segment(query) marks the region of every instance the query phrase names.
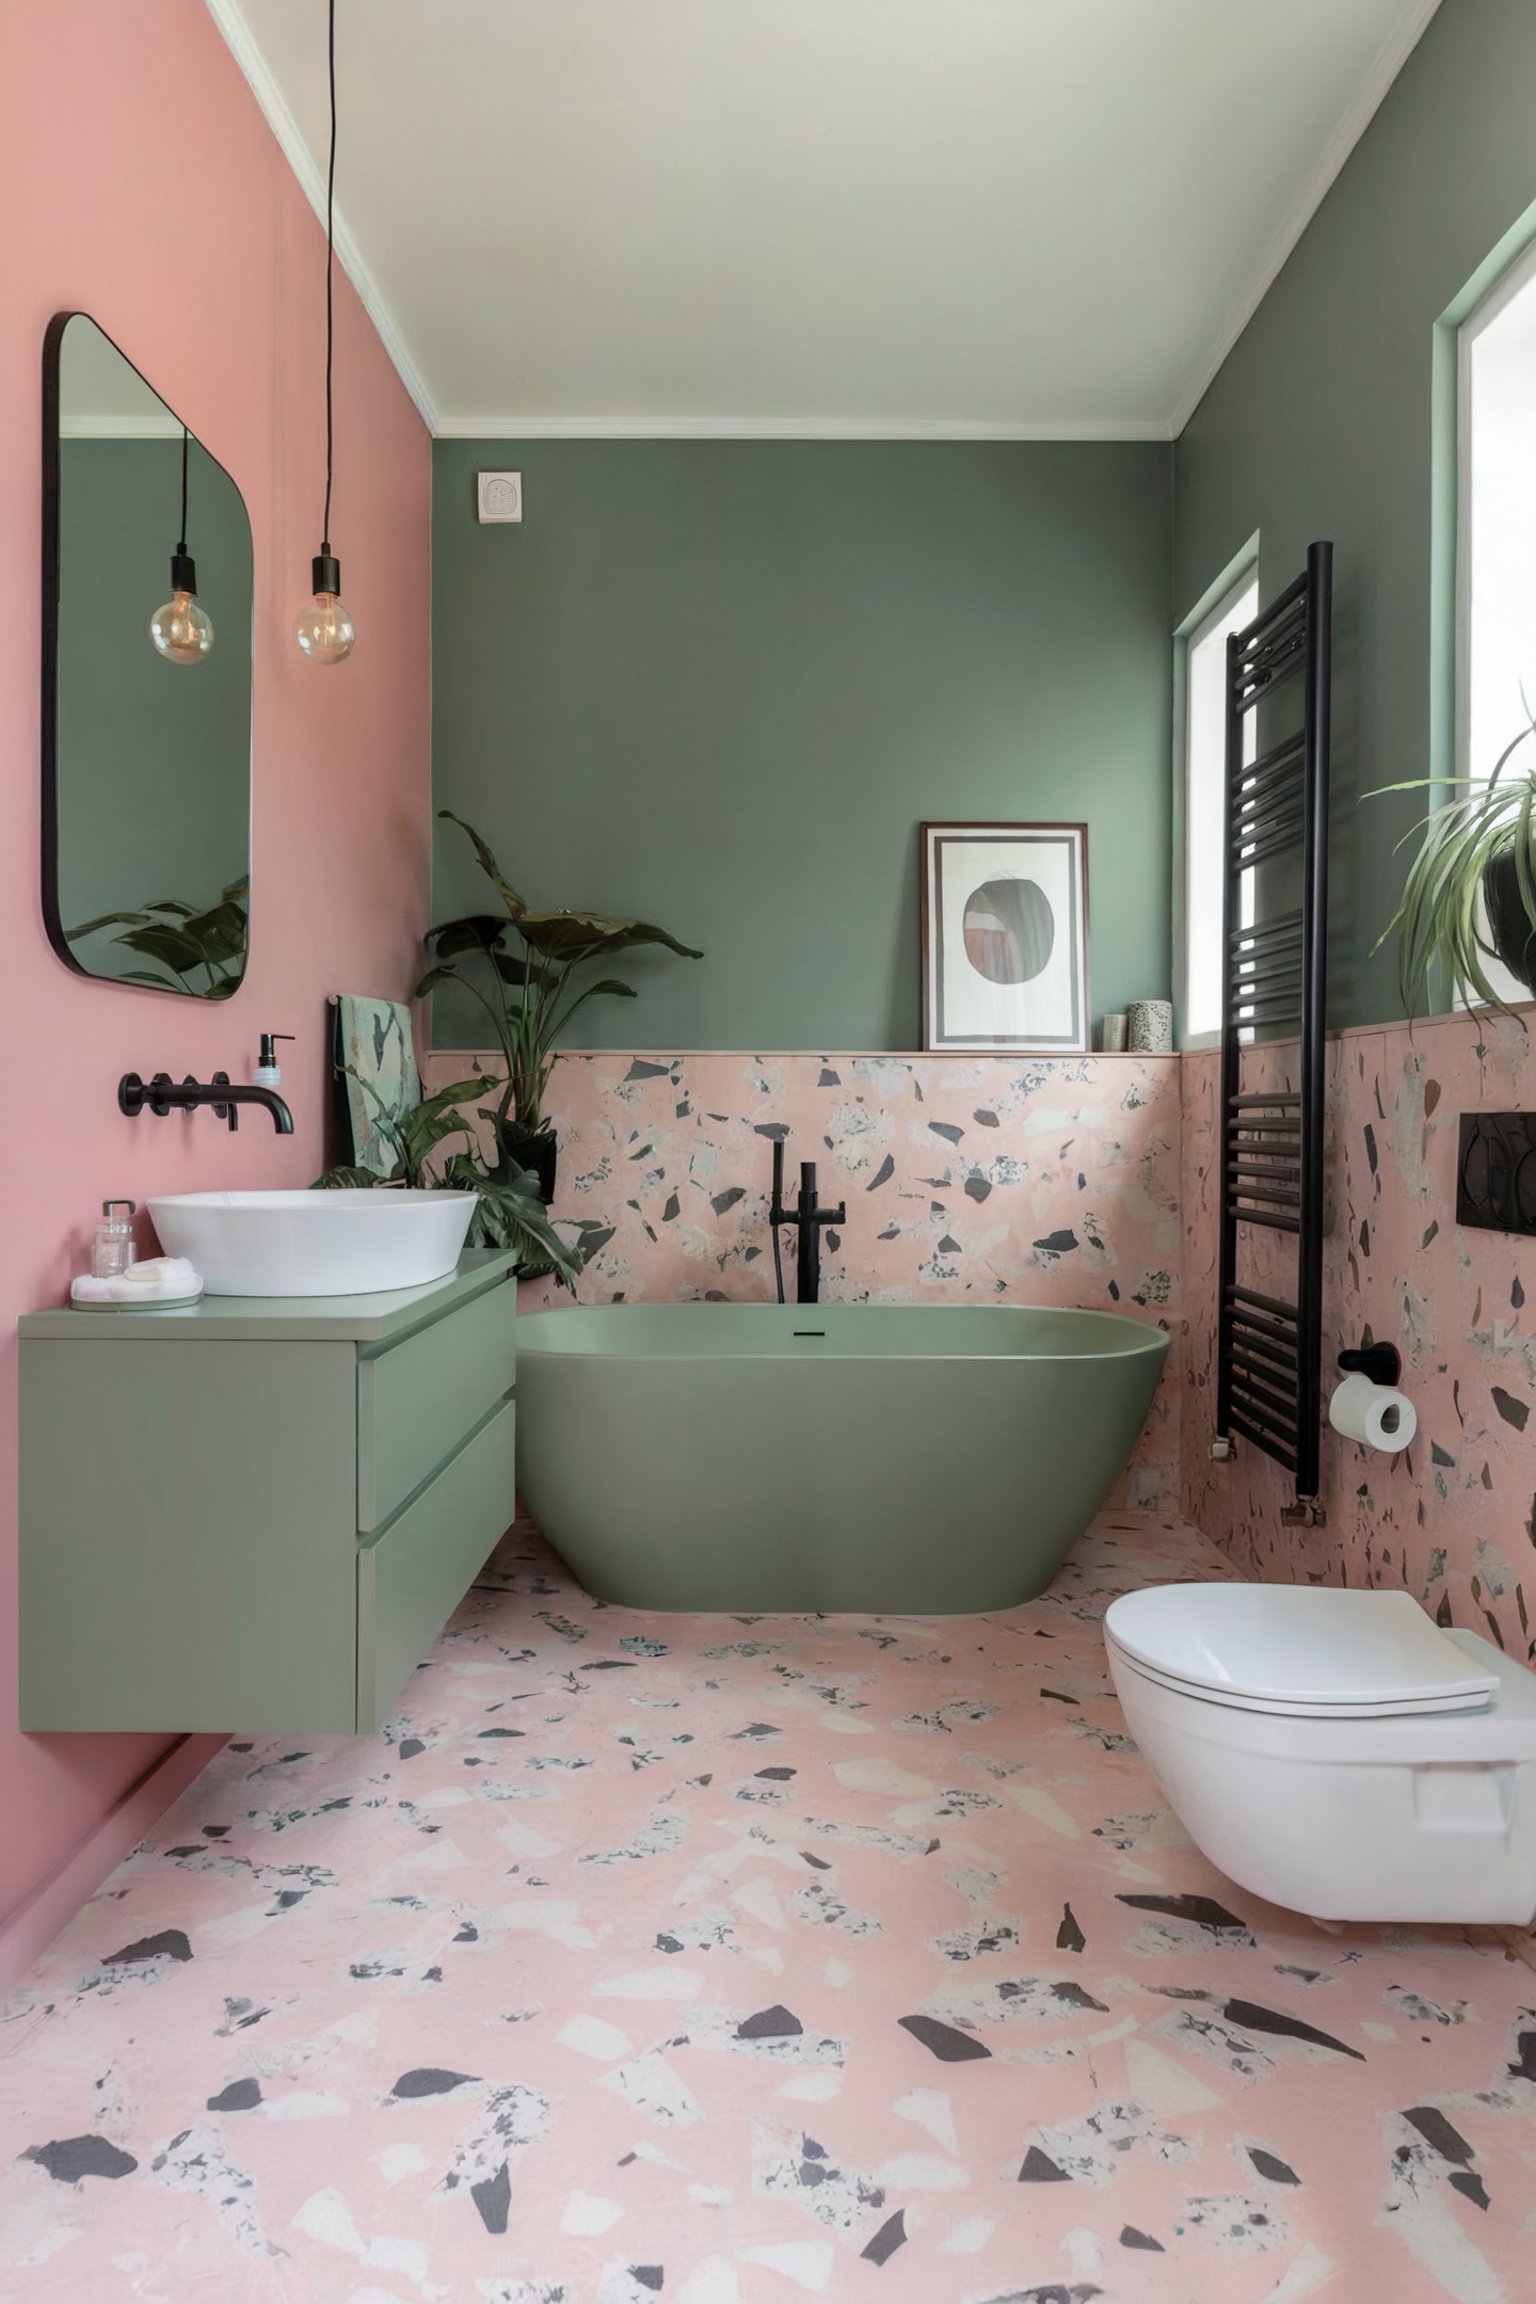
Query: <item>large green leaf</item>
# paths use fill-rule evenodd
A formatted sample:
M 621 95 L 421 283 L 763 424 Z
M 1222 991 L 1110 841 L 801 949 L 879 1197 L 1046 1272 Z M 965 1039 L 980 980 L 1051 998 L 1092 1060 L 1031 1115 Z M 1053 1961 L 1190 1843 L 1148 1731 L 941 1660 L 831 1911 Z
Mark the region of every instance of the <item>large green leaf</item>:
M 514 1166 L 504 1175 L 491 1175 L 470 1155 L 455 1155 L 445 1168 L 444 1181 L 457 1188 L 475 1191 L 479 1201 L 470 1236 L 487 1245 L 510 1248 L 517 1252 L 519 1269 L 528 1278 L 552 1272 L 572 1286 L 582 1270 L 583 1258 L 554 1229 L 532 1172 Z
M 624 981 L 615 979 L 602 979 L 585 986 L 579 995 L 580 1001 L 599 996 L 611 996 L 635 1000 L 639 996 L 636 987 Z M 567 1017 L 572 1012 L 567 1010 Z
M 129 911 L 124 909 L 99 916 L 65 931 L 68 940 L 77 940 L 110 926 L 146 926 L 155 924 L 152 910 Z
M 425 1166 L 431 1154 L 448 1138 L 458 1134 L 471 1135 L 470 1123 L 460 1108 L 474 1097 L 485 1094 L 493 1083 L 489 1077 L 478 1075 L 452 1084 L 404 1113 L 395 1116 L 394 1127 L 407 1178 L 413 1185 L 425 1181 Z
M 439 965 L 430 969 L 423 975 L 414 988 L 413 997 L 417 999 L 424 998 L 444 982 L 462 981 L 459 970 L 449 965 Z
M 495 855 L 478 831 L 450 809 L 439 809 L 439 819 L 453 822 L 464 832 L 470 841 L 482 870 L 496 890 L 513 922 L 519 921 L 527 910 L 524 900 L 512 889 L 503 876 Z
M 527 944 L 546 957 L 568 964 L 645 945 L 660 945 L 683 957 L 702 958 L 702 950 L 687 946 L 653 924 L 590 913 L 560 911 L 548 913 L 524 913 L 517 925 Z
M 204 959 L 225 959 L 243 956 L 247 947 L 247 914 L 237 903 L 226 901 L 204 913 L 192 916 L 185 921 L 185 931 L 199 947 Z
M 503 984 L 513 988 L 532 988 L 545 991 L 557 989 L 563 981 L 563 972 L 553 965 L 536 966 L 512 953 L 498 951 L 489 956 Z
M 511 922 L 494 915 L 473 915 L 447 922 L 428 929 L 424 941 L 436 951 L 439 960 L 447 960 L 469 950 L 492 956 L 511 926 Z
M 152 923 L 129 931 L 113 940 L 144 957 L 157 960 L 181 974 L 192 972 L 203 965 L 204 955 L 197 942 L 183 930 L 168 923 Z

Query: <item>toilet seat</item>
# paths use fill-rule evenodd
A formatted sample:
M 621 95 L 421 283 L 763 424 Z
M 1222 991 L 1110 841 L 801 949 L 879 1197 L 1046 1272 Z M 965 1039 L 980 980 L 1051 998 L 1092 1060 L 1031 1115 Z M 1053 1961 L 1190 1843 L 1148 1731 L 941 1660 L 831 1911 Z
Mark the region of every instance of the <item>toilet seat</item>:
M 1276 1717 L 1322 1720 L 1358 1720 L 1463 1716 L 1486 1710 L 1488 1699 L 1474 1695 L 1428 1702 L 1416 1699 L 1370 1703 L 1286 1701 L 1267 1696 L 1255 1697 L 1232 1691 L 1218 1691 L 1142 1667 L 1112 1640 L 1109 1645 L 1116 1659 L 1139 1678 L 1174 1693 L 1227 1711 L 1239 1710 Z
M 1486 1710 L 1498 1685 L 1498 1676 L 1439 1626 L 1405 1593 L 1330 1587 L 1205 1583 L 1148 1587 L 1119 1597 L 1106 1613 L 1104 1634 L 1112 1652 L 1141 1678 L 1193 1699 L 1234 1709 L 1317 1719 L 1367 1719 Z

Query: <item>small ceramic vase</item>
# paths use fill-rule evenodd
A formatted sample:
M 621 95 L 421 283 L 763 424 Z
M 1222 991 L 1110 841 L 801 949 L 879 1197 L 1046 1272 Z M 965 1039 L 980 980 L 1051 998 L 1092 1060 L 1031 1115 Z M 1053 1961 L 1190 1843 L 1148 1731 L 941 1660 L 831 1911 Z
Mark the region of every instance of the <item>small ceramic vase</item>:
M 1101 1021 L 1100 1047 L 1103 1053 L 1125 1052 L 1127 1046 L 1127 1017 L 1125 1013 L 1106 1014 Z
M 1132 1052 L 1150 1054 L 1171 1053 L 1173 1045 L 1173 1012 L 1171 1003 L 1164 1000 L 1130 1001 L 1127 1011 L 1128 1045 Z

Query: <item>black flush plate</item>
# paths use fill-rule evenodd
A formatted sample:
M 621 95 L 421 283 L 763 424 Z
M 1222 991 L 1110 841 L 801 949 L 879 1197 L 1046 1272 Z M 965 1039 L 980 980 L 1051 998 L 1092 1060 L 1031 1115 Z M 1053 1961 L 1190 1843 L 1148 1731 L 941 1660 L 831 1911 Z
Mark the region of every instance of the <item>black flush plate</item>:
M 1536 1234 L 1536 1113 L 1461 1114 L 1456 1209 L 1457 1224 L 1512 1233 Z

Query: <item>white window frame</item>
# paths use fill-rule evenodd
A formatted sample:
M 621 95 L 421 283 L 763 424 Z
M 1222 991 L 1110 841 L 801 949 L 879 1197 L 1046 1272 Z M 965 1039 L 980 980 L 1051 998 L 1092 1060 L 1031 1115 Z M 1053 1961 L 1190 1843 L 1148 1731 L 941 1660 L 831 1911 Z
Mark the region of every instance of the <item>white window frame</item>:
M 1452 773 L 1458 778 L 1486 777 L 1494 761 L 1475 761 L 1472 752 L 1472 561 L 1473 349 L 1478 339 L 1536 279 L 1536 244 L 1529 244 L 1504 267 L 1455 326 L 1456 357 L 1455 382 L 1456 495 L 1453 676 L 1454 690 L 1454 741 Z M 1516 1006 L 1530 999 L 1526 988 L 1495 960 L 1484 957 L 1490 980 L 1501 996 Z M 1458 995 L 1456 1006 L 1467 1005 Z
M 1258 614 L 1259 540 L 1255 534 L 1209 588 L 1175 634 L 1175 787 L 1177 798 L 1174 862 L 1175 960 L 1177 1044 L 1183 1051 L 1219 1046 L 1220 1026 L 1192 1032 L 1189 1025 L 1193 953 L 1190 925 L 1193 915 L 1193 840 L 1192 743 L 1194 728 L 1191 667 L 1195 649 L 1232 616 L 1248 592 L 1255 593 L 1250 616 Z
M 1536 278 L 1536 248 L 1534 244 L 1503 271 L 1457 327 L 1457 505 L 1455 613 L 1456 775 L 1467 776 L 1479 773 L 1470 756 L 1471 710 L 1471 464 L 1473 429 L 1472 350 L 1477 339 Z

